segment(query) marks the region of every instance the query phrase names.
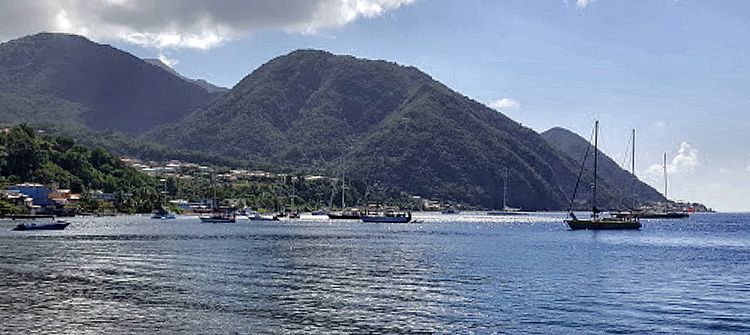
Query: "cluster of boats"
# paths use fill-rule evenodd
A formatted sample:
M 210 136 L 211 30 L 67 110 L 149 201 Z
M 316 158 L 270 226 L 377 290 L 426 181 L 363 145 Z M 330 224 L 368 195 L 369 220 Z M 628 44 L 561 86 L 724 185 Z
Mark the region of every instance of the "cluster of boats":
M 645 209 L 637 209 L 632 211 L 612 213 L 612 216 L 603 216 L 597 206 L 598 155 L 599 121 L 595 121 L 594 130 L 593 147 L 594 151 L 593 168 L 593 189 L 591 202 L 592 208 L 592 213 L 590 218 L 579 219 L 572 210 L 573 204 L 589 152 L 588 147 L 581 166 L 581 170 L 571 201 L 571 209 L 569 212 L 569 218 L 565 220 L 571 230 L 636 230 L 642 228 L 641 219 L 679 219 L 689 217 L 689 213 L 669 211 L 667 207 L 660 211 L 656 211 Z M 632 131 L 632 173 L 635 177 L 635 130 Z M 665 183 L 664 196 L 667 197 L 667 176 L 666 153 L 664 159 L 664 179 Z
M 685 212 L 670 211 L 666 208 L 659 210 L 644 208 L 623 212 L 615 212 L 608 216 L 603 215 L 597 207 L 598 152 L 598 138 L 599 122 L 596 120 L 594 127 L 593 150 L 594 148 L 593 189 L 591 202 L 592 208 L 590 218 L 579 218 L 572 210 L 574 201 L 589 154 L 588 149 L 584 158 L 571 202 L 571 210 L 569 210 L 569 218 L 564 220 L 572 230 L 614 230 L 637 229 L 642 228 L 641 219 L 677 219 L 686 218 L 690 215 Z M 334 212 L 324 209 L 312 212 L 313 217 L 325 215 L 332 220 L 359 220 L 363 222 L 382 223 L 408 223 L 413 221 L 412 212 L 384 206 L 379 203 L 365 206 L 364 210 L 354 209 L 346 209 L 344 193 L 345 186 L 342 177 L 342 186 L 341 211 Z M 263 214 L 248 208 L 237 210 L 230 208 L 213 208 L 210 215 L 200 216 L 201 222 L 210 223 L 234 223 L 239 220 L 260 221 L 278 221 L 280 217 L 299 218 L 299 214 L 294 212 L 271 214 Z M 63 230 L 71 223 L 52 218 L 51 222 L 34 222 L 18 224 L 14 229 L 18 231 L 35 230 Z M 518 209 L 507 206 L 507 195 L 508 169 L 506 169 L 505 183 L 503 193 L 503 209 L 499 211 L 489 211 L 486 215 L 495 216 L 504 216 L 527 215 Z M 167 220 L 176 219 L 175 213 L 163 208 L 153 213 L 152 219 Z M 461 213 L 457 208 L 446 208 L 441 213 L 445 215 L 453 215 Z M 633 172 L 635 176 L 635 131 L 633 131 Z M 665 155 L 664 170 L 665 188 L 664 193 L 666 198 L 667 191 L 666 158 Z
M 202 223 L 235 223 L 239 220 L 264 221 L 278 221 L 280 216 L 287 216 L 291 218 L 297 218 L 298 214 L 290 212 L 282 215 L 278 214 L 262 214 L 259 212 L 248 209 L 237 211 L 233 209 L 215 209 L 209 215 L 198 216 Z M 165 209 L 160 209 L 152 214 L 151 219 L 166 220 L 176 219 L 176 214 Z

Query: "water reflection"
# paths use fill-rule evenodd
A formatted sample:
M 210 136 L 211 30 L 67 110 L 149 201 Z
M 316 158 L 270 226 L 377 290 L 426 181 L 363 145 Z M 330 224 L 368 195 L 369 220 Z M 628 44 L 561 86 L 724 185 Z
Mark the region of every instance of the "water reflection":
M 164 222 L 135 217 L 77 219 L 66 232 L 19 234 L 11 232 L 0 221 L 0 307 L 3 332 L 88 333 L 180 333 L 189 334 L 264 333 L 412 333 L 416 332 L 603 333 L 742 333 L 750 331 L 750 291 L 744 283 L 750 272 L 750 231 L 737 226 L 735 217 L 709 217 L 713 225 L 689 221 L 685 224 L 650 222 L 641 232 L 569 232 L 559 220 L 559 215 L 537 215 L 519 218 L 500 218 L 471 213 L 459 216 L 424 216 L 422 224 L 391 225 L 341 222 L 313 219 L 278 223 L 202 224 L 188 218 Z M 685 231 L 684 224 L 701 228 Z

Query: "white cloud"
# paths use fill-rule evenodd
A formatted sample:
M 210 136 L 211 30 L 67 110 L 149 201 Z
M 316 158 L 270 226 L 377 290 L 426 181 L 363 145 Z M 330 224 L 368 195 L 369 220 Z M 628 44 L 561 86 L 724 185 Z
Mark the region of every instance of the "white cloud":
M 686 142 L 681 142 L 677 155 L 667 165 L 667 172 L 670 174 L 692 174 L 700 164 L 698 156 L 699 152 Z M 663 173 L 663 164 L 653 164 L 647 170 L 647 175 L 654 177 L 660 177 Z
M 576 0 L 575 2 L 578 7 L 584 8 L 588 6 L 589 4 L 590 3 L 594 1 L 595 0 Z
M 363 17 L 367 18 L 379 16 L 386 12 L 411 3 L 416 0 L 227 0 L 221 1 L 188 0 L 35 0 L 29 1 L 0 1 L 0 41 L 42 31 L 64 32 L 78 34 L 101 40 L 120 40 L 157 49 L 180 48 L 209 49 L 229 40 L 258 31 L 273 30 L 295 33 L 316 33 L 323 29 L 341 27 Z
M 654 122 L 653 127 L 653 128 L 660 129 L 665 128 L 667 124 L 666 123 L 665 121 L 661 120 Z
M 178 60 L 169 58 L 162 52 L 160 51 L 158 55 L 158 59 L 163 63 L 171 68 L 172 68 L 179 63 Z
M 517 109 L 521 107 L 520 103 L 518 101 L 511 98 L 504 98 L 492 101 L 488 105 L 489 107 L 498 111 L 504 111 L 508 110 Z

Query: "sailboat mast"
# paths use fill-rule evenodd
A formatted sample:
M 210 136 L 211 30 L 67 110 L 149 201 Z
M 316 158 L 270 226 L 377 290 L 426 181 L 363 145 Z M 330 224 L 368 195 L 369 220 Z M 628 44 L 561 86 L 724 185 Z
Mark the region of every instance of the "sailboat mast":
M 664 156 L 664 197 L 665 199 L 669 199 L 668 195 L 667 197 L 667 192 L 669 189 L 669 182 L 667 176 L 667 154 L 665 151 Z
M 597 204 L 597 185 L 598 163 L 598 140 L 599 122 L 598 119 L 595 123 L 594 148 L 595 146 L 594 157 L 594 174 L 593 187 L 592 206 L 593 216 L 596 217 L 597 215 L 596 202 Z
M 217 200 L 216 199 L 216 191 L 215 181 L 214 179 L 215 177 L 212 171 L 209 176 L 210 176 L 210 181 L 212 189 L 212 211 L 214 211 L 215 212 L 217 207 L 216 204 Z
M 636 149 L 636 131 L 634 128 L 632 131 L 632 152 L 631 167 L 632 175 L 635 176 L 636 174 L 635 167 L 636 161 L 636 157 L 635 153 Z
M 346 207 L 345 202 L 345 175 L 342 174 L 342 198 L 341 196 L 342 209 L 343 211 Z
M 632 145 L 631 172 L 634 179 L 637 178 L 636 175 L 636 153 L 635 155 L 636 149 L 636 129 L 632 129 Z M 637 196 L 636 191 L 635 180 L 633 182 L 633 208 L 634 210 L 637 206 Z
M 507 187 L 509 172 L 509 168 L 506 167 L 503 192 L 503 211 L 504 211 L 508 208 L 507 205 Z

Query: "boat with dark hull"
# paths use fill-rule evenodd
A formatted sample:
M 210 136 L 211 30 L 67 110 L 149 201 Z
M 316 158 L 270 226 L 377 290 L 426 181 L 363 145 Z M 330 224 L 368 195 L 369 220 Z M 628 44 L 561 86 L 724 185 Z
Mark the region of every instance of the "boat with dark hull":
M 586 219 L 582 220 L 573 216 L 569 219 L 564 220 L 572 230 L 636 230 L 642 227 L 641 223 L 635 218 L 600 217 L 597 215 L 592 215 L 592 219 Z
M 164 208 L 161 208 L 152 214 L 151 218 L 153 219 L 164 220 L 176 219 L 176 217 L 175 213 L 173 213 Z
M 372 212 L 368 211 L 361 216 L 362 221 L 366 223 L 408 223 L 412 221 L 412 217 L 411 212 L 398 211 L 394 209 L 381 209 Z
M 671 208 L 669 200 L 663 205 L 656 208 L 644 208 L 634 211 L 629 214 L 642 219 L 682 219 L 689 218 L 689 213 L 682 211 L 675 211 Z M 668 199 L 668 180 L 667 155 L 664 153 L 663 167 L 664 189 L 664 195 L 665 199 Z
M 651 213 L 637 214 L 637 217 L 645 219 L 680 219 L 689 218 L 689 214 L 688 213 L 678 212 L 668 212 L 664 213 Z
M 70 222 L 64 221 L 54 221 L 56 222 L 40 223 L 33 222 L 20 224 L 13 228 L 14 231 L 22 231 L 45 230 L 63 230 L 67 228 L 70 224 Z
M 412 221 L 411 213 L 399 213 L 401 214 L 387 215 L 363 215 L 361 218 L 363 222 L 370 223 L 408 223 Z
M 210 216 L 200 217 L 201 222 L 206 223 L 236 223 L 236 216 L 233 211 L 232 213 L 226 212 L 215 212 Z
M 332 220 L 358 220 L 362 218 L 362 214 L 358 212 L 349 210 L 351 211 L 333 212 L 326 215 Z
M 587 149 L 575 187 L 573 196 L 571 199 L 571 207 L 569 213 L 570 218 L 565 220 L 571 230 L 636 230 L 641 228 L 642 226 L 638 218 L 634 216 L 614 217 L 604 217 L 600 216 L 601 211 L 596 207 L 597 195 L 598 149 L 598 137 L 599 121 L 596 121 L 594 129 L 594 158 L 593 181 L 593 190 L 591 203 L 592 205 L 592 214 L 590 219 L 579 219 L 572 211 L 573 204 L 580 182 L 581 176 L 584 170 L 590 147 Z

